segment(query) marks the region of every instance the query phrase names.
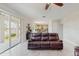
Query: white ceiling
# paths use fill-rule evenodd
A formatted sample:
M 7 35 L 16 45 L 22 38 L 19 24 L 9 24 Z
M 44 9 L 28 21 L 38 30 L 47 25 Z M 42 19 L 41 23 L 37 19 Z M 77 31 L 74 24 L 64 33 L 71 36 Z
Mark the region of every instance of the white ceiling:
M 46 12 L 45 7 L 45 3 L 5 3 L 3 4 L 10 8 L 21 14 L 26 17 L 28 16 L 29 17 L 35 19 L 53 19 L 51 20 L 56 19 L 61 19 L 66 15 L 71 14 L 69 13 L 75 12 L 79 10 L 79 4 L 75 3 L 77 4 L 70 4 L 72 3 L 67 4 L 69 3 L 64 3 L 64 6 L 61 8 L 58 7 L 52 4 Z M 43 16 L 47 16 L 45 18 L 41 17 Z

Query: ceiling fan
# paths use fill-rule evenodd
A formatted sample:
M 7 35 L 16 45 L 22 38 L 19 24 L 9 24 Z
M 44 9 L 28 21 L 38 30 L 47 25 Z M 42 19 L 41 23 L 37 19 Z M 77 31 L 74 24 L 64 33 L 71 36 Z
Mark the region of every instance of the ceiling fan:
M 52 6 L 52 3 L 48 3 L 46 3 L 45 8 L 46 11 L 48 9 L 51 4 Z M 65 4 L 61 3 L 53 3 L 54 4 L 60 7 L 61 7 Z

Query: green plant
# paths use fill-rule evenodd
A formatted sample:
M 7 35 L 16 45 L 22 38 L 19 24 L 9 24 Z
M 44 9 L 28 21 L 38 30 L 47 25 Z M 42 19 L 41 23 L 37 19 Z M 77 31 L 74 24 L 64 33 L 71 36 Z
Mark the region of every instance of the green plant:
M 11 36 L 11 37 L 15 37 L 16 35 L 16 33 L 12 33 Z
M 11 36 L 11 37 L 15 37 L 16 35 L 16 33 L 12 33 Z M 7 34 L 7 36 L 5 36 L 5 39 L 9 39 L 10 38 Z
M 5 39 L 9 39 L 9 36 L 5 36 Z

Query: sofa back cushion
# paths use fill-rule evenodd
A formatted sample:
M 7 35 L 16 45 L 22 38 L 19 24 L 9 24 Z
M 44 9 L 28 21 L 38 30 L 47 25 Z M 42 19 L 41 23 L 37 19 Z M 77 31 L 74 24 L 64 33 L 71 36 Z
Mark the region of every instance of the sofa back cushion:
M 56 37 L 49 37 L 49 41 L 55 41 L 60 40 Z
M 41 37 L 41 33 L 32 33 L 32 35 L 30 36 L 35 37 Z
M 31 40 L 34 41 L 41 41 L 41 37 L 31 37 Z
M 49 40 L 49 33 L 42 33 L 41 41 L 42 39 L 42 41 L 46 41 Z
M 31 36 L 31 40 L 34 41 L 55 41 L 59 40 L 59 37 L 57 33 L 32 33 Z
M 56 33 L 49 33 L 49 36 L 58 36 L 58 34 Z
M 32 33 L 31 36 L 31 40 L 34 41 L 41 41 L 41 33 Z
M 56 33 L 49 33 L 49 40 L 51 41 L 55 41 L 59 40 L 58 34 Z

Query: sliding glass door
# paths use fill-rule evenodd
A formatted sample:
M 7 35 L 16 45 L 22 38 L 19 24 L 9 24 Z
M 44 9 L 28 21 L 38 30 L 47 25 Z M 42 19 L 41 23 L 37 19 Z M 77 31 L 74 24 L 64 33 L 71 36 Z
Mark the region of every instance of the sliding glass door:
M 0 12 L 0 53 L 1 53 L 14 46 L 19 43 L 20 43 L 20 18 L 18 17 L 8 15 L 4 13 Z
M 1 53 L 9 48 L 9 38 L 10 40 L 9 35 L 9 22 L 8 18 L 9 16 L 5 14 L 0 14 L 0 53 Z
M 15 16 L 12 16 L 11 21 L 11 46 L 13 46 L 19 43 L 20 43 L 20 27 L 19 24 L 20 26 L 20 22 L 19 18 L 13 17 Z

